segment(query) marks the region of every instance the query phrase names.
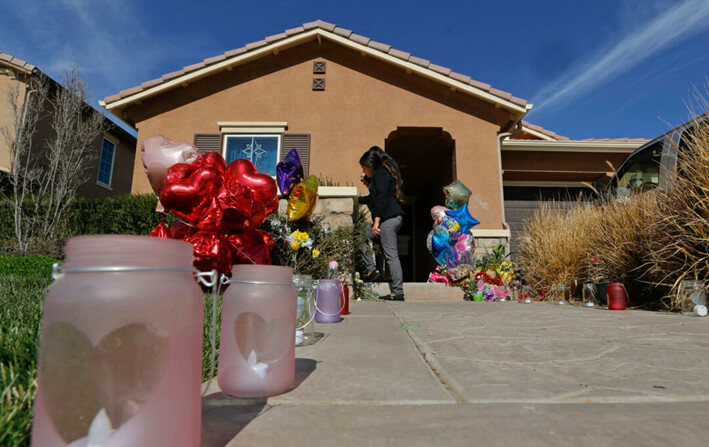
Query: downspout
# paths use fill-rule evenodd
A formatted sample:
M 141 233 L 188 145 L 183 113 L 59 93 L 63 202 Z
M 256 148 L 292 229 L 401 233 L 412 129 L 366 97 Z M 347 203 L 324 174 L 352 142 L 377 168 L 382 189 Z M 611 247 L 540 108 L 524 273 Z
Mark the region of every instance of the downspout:
M 499 180 L 500 184 L 500 191 L 502 223 L 504 228 L 509 231 L 510 228 L 506 221 L 505 210 L 504 192 L 503 185 L 503 176 L 501 160 L 502 140 L 505 138 L 518 134 L 522 132 L 522 120 L 520 119 L 517 124 L 516 130 L 509 132 L 505 132 L 498 135 L 497 138 L 498 171 L 500 174 Z

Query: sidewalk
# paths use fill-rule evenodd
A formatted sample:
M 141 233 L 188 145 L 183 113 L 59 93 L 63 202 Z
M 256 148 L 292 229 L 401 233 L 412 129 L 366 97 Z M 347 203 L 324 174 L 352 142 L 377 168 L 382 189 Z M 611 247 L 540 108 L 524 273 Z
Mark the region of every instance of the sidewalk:
M 265 400 L 242 400 L 223 395 L 214 381 L 203 401 L 203 447 L 242 446 L 337 447 L 390 446 L 705 446 L 709 437 L 709 318 L 631 310 L 615 311 L 543 304 L 407 301 L 402 303 L 352 302 L 351 313 L 339 324 L 318 324 L 315 329 L 324 335 L 315 345 L 296 348 L 296 378 L 293 390 Z

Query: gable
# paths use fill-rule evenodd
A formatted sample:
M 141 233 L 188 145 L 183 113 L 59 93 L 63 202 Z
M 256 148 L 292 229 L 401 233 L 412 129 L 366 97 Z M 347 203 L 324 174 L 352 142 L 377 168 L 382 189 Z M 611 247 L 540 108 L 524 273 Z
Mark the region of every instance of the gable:
M 495 108 L 487 102 L 419 76 L 403 73 L 391 65 L 330 42 L 312 41 L 274 55 L 265 56 L 253 61 L 237 70 L 220 72 L 177 89 L 170 90 L 126 107 L 123 111 L 124 119 L 136 125 L 158 116 L 170 121 L 177 119 L 206 132 L 214 131 L 217 121 L 263 121 L 286 120 L 295 125 L 304 112 L 314 116 L 325 113 L 330 118 L 341 115 L 343 120 L 357 120 L 357 116 L 380 113 L 381 108 L 385 113 L 418 120 L 424 123 L 426 115 L 438 118 L 427 121 L 442 124 L 443 115 L 447 120 L 468 120 L 472 117 L 495 124 L 498 129 L 514 119 L 514 115 L 502 108 Z M 324 91 L 314 91 L 313 82 L 316 78 L 326 80 Z M 319 74 L 313 73 L 315 64 L 325 63 L 327 73 Z M 404 121 L 411 125 L 417 125 L 411 121 Z
M 506 92 L 492 88 L 490 85 L 473 80 L 468 76 L 456 73 L 449 69 L 372 40 L 326 22 L 316 21 L 285 32 L 205 60 L 135 87 L 106 98 L 101 103 L 105 108 L 134 127 L 136 122 L 124 113 L 127 108 L 175 90 L 179 90 L 202 80 L 215 77 L 219 73 L 235 71 L 244 71 L 253 62 L 263 58 L 273 59 L 293 48 L 309 43 L 316 42 L 320 45 L 326 42 L 348 49 L 365 57 L 370 57 L 396 68 L 402 77 L 412 75 L 443 86 L 452 91 L 459 92 L 476 101 L 483 101 L 510 114 L 512 122 L 509 127 L 531 109 L 531 104 Z

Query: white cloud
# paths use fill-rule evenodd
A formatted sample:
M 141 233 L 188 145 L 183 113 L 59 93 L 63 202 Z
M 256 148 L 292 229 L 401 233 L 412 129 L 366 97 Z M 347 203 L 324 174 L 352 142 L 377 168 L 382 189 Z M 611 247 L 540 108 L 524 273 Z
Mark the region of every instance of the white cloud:
M 169 23 L 152 23 L 137 14 L 134 0 L 59 0 L 51 2 L 44 0 L 22 0 L 10 2 L 3 1 L 3 12 L 0 16 L 0 29 L 11 30 L 5 34 L 0 50 L 29 61 L 57 80 L 61 80 L 65 70 L 77 65 L 81 74 L 88 82 L 92 91 L 99 91 L 96 100 L 166 73 L 162 68 L 167 61 L 174 60 L 176 54 L 191 54 L 200 43 L 178 31 L 171 30 Z
M 606 82 L 632 69 L 653 55 L 679 43 L 697 33 L 709 28 L 709 0 L 685 0 L 667 9 L 647 22 L 637 26 L 617 43 L 601 50 L 593 56 L 581 59 L 580 63 L 568 70 L 566 74 L 548 84 L 535 95 L 532 101 L 535 105 L 535 111 L 545 111 L 557 107 L 589 92 Z

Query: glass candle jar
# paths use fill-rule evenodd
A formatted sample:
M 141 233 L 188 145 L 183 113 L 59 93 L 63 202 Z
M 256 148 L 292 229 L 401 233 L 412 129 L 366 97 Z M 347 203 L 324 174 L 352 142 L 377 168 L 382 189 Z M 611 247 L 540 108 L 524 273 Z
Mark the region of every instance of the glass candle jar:
M 297 294 L 297 309 L 296 326 L 295 345 L 302 346 L 313 344 L 315 340 L 314 322 L 315 314 L 314 289 L 312 277 L 309 275 L 293 275 L 293 284 Z
M 38 389 L 35 400 L 32 445 L 36 447 L 101 445 L 107 447 L 134 445 L 169 446 L 199 446 L 201 430 L 201 381 L 203 314 L 202 292 L 194 278 L 192 246 L 182 241 L 139 236 L 108 235 L 104 236 L 82 236 L 69 239 L 65 248 L 66 260 L 44 303 L 38 362 Z
M 702 281 L 692 280 L 682 281 L 679 293 L 679 299 L 680 309 L 683 314 L 694 315 L 696 306 L 706 306 L 706 296 L 704 288 L 704 284 Z
M 342 292 L 340 281 L 333 279 L 319 279 L 316 291 L 316 308 L 315 321 L 321 323 L 336 323 L 341 321 L 342 303 L 340 299 Z
M 552 288 L 551 301 L 552 303 L 562 305 L 568 304 L 570 300 L 570 288 L 565 284 L 555 284 Z
M 595 283 L 588 282 L 583 284 L 582 294 L 583 306 L 593 308 L 599 306 L 598 298 L 598 291 L 597 287 Z
M 293 285 L 293 276 L 291 267 L 264 265 L 237 265 L 233 267 L 231 284 L 223 296 L 218 375 L 218 384 L 225 393 L 235 396 L 248 398 L 272 396 L 288 390 L 293 385 L 295 370 L 295 344 L 297 305 L 297 295 Z

